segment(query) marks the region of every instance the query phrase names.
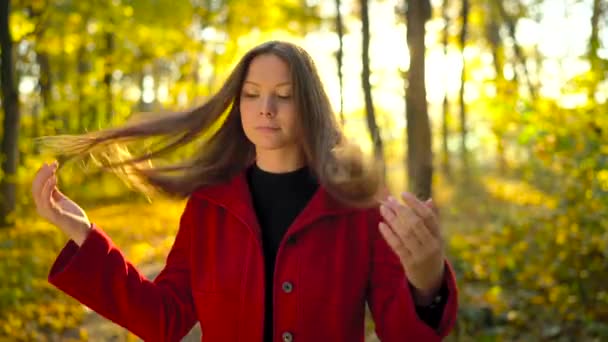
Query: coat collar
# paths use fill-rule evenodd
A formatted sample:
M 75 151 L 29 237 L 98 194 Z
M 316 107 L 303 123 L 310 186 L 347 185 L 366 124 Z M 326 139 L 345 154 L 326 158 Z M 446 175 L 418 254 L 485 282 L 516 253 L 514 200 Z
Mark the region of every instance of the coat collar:
M 196 190 L 191 196 L 200 198 L 217 205 L 221 206 L 241 220 L 246 225 L 255 231 L 256 235 L 260 236 L 261 232 L 254 208 L 249 186 L 246 176 L 247 167 L 227 182 L 215 185 L 202 187 Z M 322 185 L 319 186 L 308 203 L 291 224 L 286 235 L 294 233 L 304 228 L 322 217 L 343 214 L 357 209 L 341 203 L 332 197 Z

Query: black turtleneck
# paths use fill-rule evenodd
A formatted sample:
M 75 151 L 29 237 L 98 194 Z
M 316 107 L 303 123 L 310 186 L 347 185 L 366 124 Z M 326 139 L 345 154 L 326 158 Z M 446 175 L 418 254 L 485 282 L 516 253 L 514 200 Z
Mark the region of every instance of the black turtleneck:
M 266 288 L 264 341 L 272 341 L 273 301 L 272 290 L 275 261 L 280 243 L 288 228 L 297 216 L 307 204 L 317 190 L 318 184 L 306 166 L 295 171 L 284 173 L 272 173 L 264 171 L 255 164 L 248 171 L 248 181 L 257 218 L 261 228 L 263 249 L 265 260 Z
M 280 243 L 288 228 L 310 200 L 318 188 L 318 182 L 306 166 L 295 171 L 284 173 L 272 173 L 262 170 L 255 164 L 247 171 L 247 178 L 257 218 L 261 228 L 263 251 L 265 261 L 266 279 L 264 341 L 272 342 L 273 304 L 273 277 L 276 257 Z M 428 308 L 416 308 L 418 315 L 425 323 L 434 328 L 438 327 L 441 319 L 447 296 L 445 283 L 441 290 L 443 294 L 441 303 Z

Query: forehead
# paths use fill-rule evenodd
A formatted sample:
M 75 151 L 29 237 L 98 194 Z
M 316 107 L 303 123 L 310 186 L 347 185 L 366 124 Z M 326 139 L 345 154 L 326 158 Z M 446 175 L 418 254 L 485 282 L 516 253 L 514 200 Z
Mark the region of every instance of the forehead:
M 263 85 L 274 85 L 291 81 L 289 65 L 281 58 L 273 54 L 264 54 L 254 57 L 249 66 L 246 78 L 246 81 L 251 81 Z

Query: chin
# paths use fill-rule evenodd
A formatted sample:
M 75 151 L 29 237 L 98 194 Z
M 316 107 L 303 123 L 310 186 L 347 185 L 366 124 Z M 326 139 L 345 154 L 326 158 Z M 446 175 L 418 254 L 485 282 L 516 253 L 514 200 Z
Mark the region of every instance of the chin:
M 245 134 L 248 139 L 257 149 L 269 150 L 279 150 L 287 148 L 296 144 L 292 140 L 282 134 L 271 135 L 261 134 L 257 132 L 253 131 L 246 131 Z
M 254 144 L 257 149 L 261 149 L 270 151 L 273 150 L 279 150 L 287 148 L 293 145 L 282 139 L 275 137 L 272 138 L 268 137 L 259 137 L 259 136 L 252 139 L 252 143 Z
M 279 150 L 284 148 L 289 145 L 280 142 L 262 141 L 257 141 L 253 142 L 256 148 L 266 150 Z

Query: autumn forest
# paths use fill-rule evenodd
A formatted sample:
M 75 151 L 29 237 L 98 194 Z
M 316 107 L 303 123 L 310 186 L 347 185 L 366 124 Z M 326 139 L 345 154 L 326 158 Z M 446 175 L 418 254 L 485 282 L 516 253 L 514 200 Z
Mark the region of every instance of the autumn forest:
M 608 341 L 608 2 L 597 0 L 158 0 L 75 1 L 71 0 L 0 0 L 0 120 L 0 341 L 134 341 L 138 338 L 95 314 L 47 283 L 48 270 L 68 238 L 36 214 L 29 186 L 40 164 L 60 158 L 59 182 L 64 192 L 77 201 L 109 234 L 133 264 L 149 277 L 154 277 L 162 267 L 175 236 L 184 202 L 139 192 L 115 174 L 101 170 L 95 156 L 66 160 L 41 143 L 40 137 L 79 134 L 122 124 L 133 116 L 182 110 L 201 104 L 220 87 L 229 72 L 246 50 L 266 40 L 288 40 L 305 48 L 314 59 L 343 132 L 381 165 L 391 192 L 411 191 L 423 199 L 432 197 L 438 205 L 447 254 L 454 267 L 460 289 L 458 319 L 449 341 Z M 367 341 L 376 341 L 372 320 L 367 320 Z M 200 331 L 194 329 L 184 340 L 200 341 Z M 167 159 L 184 157 L 195 146 L 189 146 Z

